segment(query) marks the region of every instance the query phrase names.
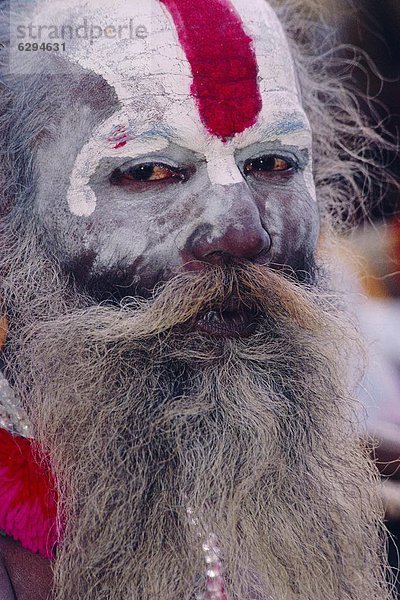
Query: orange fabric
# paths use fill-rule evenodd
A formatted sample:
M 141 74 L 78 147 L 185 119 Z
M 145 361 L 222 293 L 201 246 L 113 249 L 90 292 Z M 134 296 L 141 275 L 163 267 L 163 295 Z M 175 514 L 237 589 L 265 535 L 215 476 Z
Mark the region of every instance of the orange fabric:
M 6 317 L 0 317 L 0 350 L 1 350 L 5 342 L 8 330 L 7 321 Z
M 390 222 L 362 229 L 349 239 L 340 240 L 340 247 L 334 250 L 341 257 L 346 265 L 356 274 L 364 292 L 369 298 L 381 299 L 400 298 L 400 219 L 398 218 Z
M 393 251 L 393 258 L 395 262 L 394 267 L 395 270 L 398 271 L 400 270 L 400 217 L 397 217 L 393 222 L 391 226 L 391 232 Z
M 359 280 L 364 292 L 368 297 L 378 299 L 388 299 L 388 293 L 384 284 L 384 280 L 375 273 L 372 264 L 368 261 L 366 257 L 358 256 L 357 267 L 359 278 Z M 357 266 L 354 262 L 352 266 Z

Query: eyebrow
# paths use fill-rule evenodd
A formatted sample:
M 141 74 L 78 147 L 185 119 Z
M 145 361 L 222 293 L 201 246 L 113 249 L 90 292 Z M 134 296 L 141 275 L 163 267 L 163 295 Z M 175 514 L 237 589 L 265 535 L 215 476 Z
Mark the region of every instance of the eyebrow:
M 304 116 L 300 113 L 288 113 L 288 115 L 275 122 L 266 125 L 259 130 L 260 134 L 267 139 L 272 139 L 281 138 L 302 131 L 308 133 L 312 133 L 309 124 L 305 121 Z M 135 140 L 148 140 L 160 138 L 172 139 L 180 136 L 174 128 L 164 125 L 162 126 L 158 125 L 136 135 Z
M 135 135 L 135 140 L 139 140 L 143 139 L 148 140 L 160 138 L 170 138 L 177 135 L 177 131 L 173 128 L 166 126 L 162 126 L 158 125 Z
M 281 138 L 292 134 L 301 131 L 308 133 L 312 133 L 309 124 L 305 120 L 303 115 L 295 113 L 296 114 L 291 113 L 284 118 L 272 123 L 265 125 L 260 131 L 263 137 L 267 138 Z

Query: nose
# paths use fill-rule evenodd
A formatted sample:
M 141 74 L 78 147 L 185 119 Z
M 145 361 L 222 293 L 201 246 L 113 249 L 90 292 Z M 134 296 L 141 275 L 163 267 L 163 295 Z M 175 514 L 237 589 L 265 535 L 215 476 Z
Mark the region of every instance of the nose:
M 245 259 L 255 262 L 266 255 L 271 247 L 271 239 L 267 231 L 262 224 L 258 208 L 246 184 L 237 184 L 224 190 L 223 195 L 219 194 L 213 199 L 220 207 L 215 206 L 214 219 L 209 219 L 199 226 L 190 237 L 186 245 L 185 252 L 186 259 L 217 265 L 224 265 L 235 259 Z

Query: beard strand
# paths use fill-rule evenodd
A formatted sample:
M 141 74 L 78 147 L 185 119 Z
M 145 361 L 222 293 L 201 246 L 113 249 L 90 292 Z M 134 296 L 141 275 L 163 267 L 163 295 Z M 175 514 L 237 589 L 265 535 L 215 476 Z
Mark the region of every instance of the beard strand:
M 16 295 L 8 294 L 8 309 L 14 316 L 7 356 L 9 370 L 34 426 L 38 442 L 50 458 L 58 480 L 60 499 L 60 520 L 67 525 L 55 564 L 54 599 L 118 600 L 125 597 L 140 600 L 192 600 L 205 589 L 205 568 L 202 544 L 211 532 L 216 535 L 223 560 L 225 581 L 229 600 L 324 600 L 380 600 L 391 597 L 384 580 L 381 508 L 376 498 L 376 474 L 355 432 L 348 365 L 355 336 L 330 298 L 317 289 L 307 289 L 268 269 L 243 263 L 229 269 L 210 269 L 201 274 L 180 275 L 161 287 L 151 300 L 127 299 L 121 307 L 91 306 L 89 301 L 68 290 L 43 265 L 25 270 L 25 282 Z M 247 338 L 221 341 L 181 329 L 205 307 L 222 302 L 233 292 L 261 315 L 256 333 Z M 194 526 L 187 509 L 193 513 L 200 526 Z

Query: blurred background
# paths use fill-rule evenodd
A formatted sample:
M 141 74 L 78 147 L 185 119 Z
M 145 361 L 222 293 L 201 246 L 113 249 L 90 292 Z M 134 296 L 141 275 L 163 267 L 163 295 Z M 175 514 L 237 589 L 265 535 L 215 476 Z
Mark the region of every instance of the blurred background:
M 388 550 L 394 575 L 399 570 L 400 526 L 400 193 L 393 188 L 381 200 L 379 189 L 368 201 L 365 213 L 359 213 L 352 233 L 341 240 L 340 244 L 344 249 L 344 261 L 350 274 L 352 302 L 368 344 L 368 370 L 359 391 L 365 408 L 367 432 L 377 443 L 374 453 L 384 484 L 384 497 L 388 527 L 392 535 Z M 357 46 L 368 53 L 382 77 L 378 76 L 373 66 L 363 62 L 363 69 L 354 69 L 354 81 L 359 90 L 375 98 L 374 104 L 384 127 L 395 139 L 400 140 L 400 0 L 319 0 L 322 13 L 327 23 L 335 29 L 341 42 Z M 386 173 L 400 180 L 400 151 L 394 151 L 385 157 Z M 400 599 L 400 582 L 396 582 L 397 594 Z M 363 110 L 369 111 L 368 103 L 363 103 Z

